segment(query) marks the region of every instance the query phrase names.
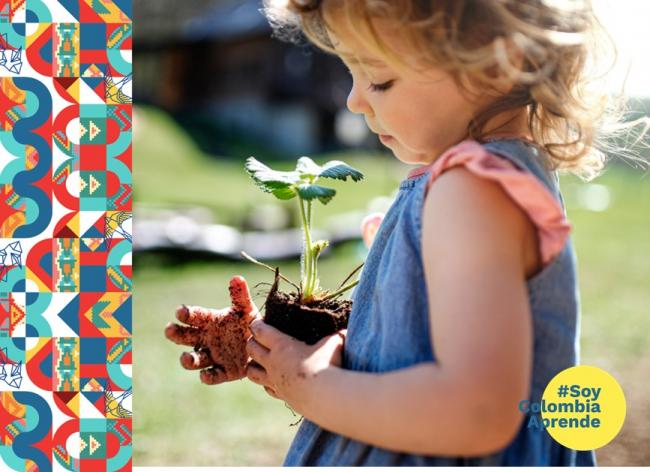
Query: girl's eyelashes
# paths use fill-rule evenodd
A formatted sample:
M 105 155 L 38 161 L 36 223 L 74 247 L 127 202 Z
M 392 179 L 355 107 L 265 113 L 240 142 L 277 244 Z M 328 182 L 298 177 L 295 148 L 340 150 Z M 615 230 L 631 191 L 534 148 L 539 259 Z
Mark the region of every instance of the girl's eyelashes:
M 390 80 L 383 83 L 378 84 L 372 83 L 371 82 L 368 88 L 368 89 L 374 92 L 382 92 L 387 90 L 393 86 L 394 80 Z

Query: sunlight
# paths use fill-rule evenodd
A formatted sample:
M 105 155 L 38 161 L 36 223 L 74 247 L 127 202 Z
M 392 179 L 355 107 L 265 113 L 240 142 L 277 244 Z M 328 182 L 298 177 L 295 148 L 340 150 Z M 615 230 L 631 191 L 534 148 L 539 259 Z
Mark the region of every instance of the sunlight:
M 608 84 L 612 92 L 619 92 L 625 81 L 625 91 L 629 96 L 638 97 L 650 97 L 650 65 L 646 57 L 647 53 L 645 47 L 647 22 L 650 17 L 650 2 L 635 0 L 594 0 L 594 7 L 600 20 L 607 29 L 614 40 L 618 50 L 618 58 L 617 63 L 608 80 Z

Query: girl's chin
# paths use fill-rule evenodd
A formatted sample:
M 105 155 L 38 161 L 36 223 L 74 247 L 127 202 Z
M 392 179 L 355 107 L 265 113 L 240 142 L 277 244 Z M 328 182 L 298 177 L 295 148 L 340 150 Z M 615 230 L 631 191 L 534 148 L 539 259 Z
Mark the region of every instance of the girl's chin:
M 392 147 L 391 148 L 395 157 L 400 161 L 405 164 L 412 165 L 425 165 L 431 162 L 431 160 L 427 158 L 427 154 L 419 153 L 407 150 L 400 146 Z

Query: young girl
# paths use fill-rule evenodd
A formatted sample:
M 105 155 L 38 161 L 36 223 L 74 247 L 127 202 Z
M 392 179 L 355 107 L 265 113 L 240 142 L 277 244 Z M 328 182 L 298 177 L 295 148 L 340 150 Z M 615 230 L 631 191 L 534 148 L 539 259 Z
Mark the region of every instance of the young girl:
M 195 327 L 168 326 L 166 335 L 177 342 L 197 346 L 196 353 L 184 354 L 182 363 L 187 368 L 204 368 L 201 380 L 213 384 L 246 376 L 304 417 L 283 465 L 399 466 L 470 465 L 519 465 L 520 466 L 596 465 L 594 451 L 567 450 L 542 429 L 528 427 L 529 414 L 519 411 L 520 401 L 540 402 L 544 388 L 555 374 L 579 362 L 579 290 L 576 278 L 576 259 L 558 183 L 558 170 L 594 177 L 603 168 L 603 155 L 593 147 L 604 101 L 587 102 L 584 69 L 597 25 L 588 2 L 546 2 L 542 0 L 290 0 L 286 6 L 266 9 L 277 31 L 289 34 L 295 26 L 324 50 L 337 54 L 349 68 L 353 81 L 347 108 L 363 116 L 371 130 L 404 163 L 418 165 L 400 184 L 398 195 L 376 232 L 359 283 L 351 297 L 354 301 L 348 329 L 309 347 L 257 319 L 249 323 L 253 334 L 245 344 L 252 361 L 246 366 L 243 356 L 228 368 L 218 367 L 222 344 L 241 351 L 249 322 L 259 316 L 240 277 L 230 282 L 237 308 L 220 312 L 184 307 L 177 316 Z M 213 327 L 229 324 L 237 327 L 235 336 Z

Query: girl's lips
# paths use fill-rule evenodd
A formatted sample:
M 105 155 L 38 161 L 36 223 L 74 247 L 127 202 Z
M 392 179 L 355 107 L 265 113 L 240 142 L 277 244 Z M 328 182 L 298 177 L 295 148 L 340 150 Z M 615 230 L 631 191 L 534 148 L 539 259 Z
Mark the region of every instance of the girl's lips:
M 379 137 L 380 141 L 385 144 L 385 143 L 390 141 L 394 138 L 390 137 L 392 136 L 380 134 Z

